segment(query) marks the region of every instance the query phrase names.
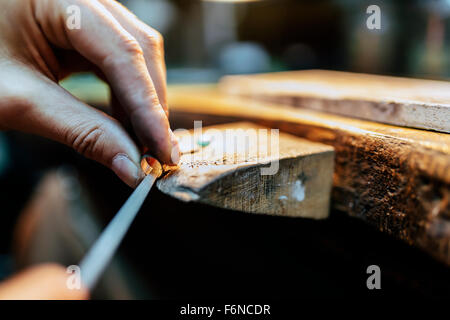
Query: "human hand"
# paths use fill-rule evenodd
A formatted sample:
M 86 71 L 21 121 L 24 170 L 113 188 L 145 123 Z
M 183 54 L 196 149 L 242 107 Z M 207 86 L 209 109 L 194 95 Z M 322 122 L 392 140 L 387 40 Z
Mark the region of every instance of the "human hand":
M 44 264 L 29 268 L 0 283 L 0 300 L 84 300 L 89 298 L 89 293 L 87 289 L 82 287 L 79 289 L 70 289 L 66 286 L 68 275 L 64 267 L 54 264 Z
M 139 20 L 135 16 L 114 0 L 2 0 L 0 8 L 0 128 L 18 130 L 40 135 L 69 145 L 82 154 L 109 167 L 128 185 L 135 187 L 143 176 L 140 166 L 140 152 L 135 143 L 123 128 L 131 127 L 142 148 L 147 149 L 163 163 L 176 164 L 179 160 L 179 148 L 175 137 L 169 127 L 163 45 L 163 39 L 159 33 Z M 58 81 L 72 72 L 93 71 L 108 82 L 112 90 L 113 102 L 112 118 L 80 101 L 58 85 Z M 81 28 L 71 30 L 66 23 L 69 16 L 67 8 L 73 5 L 80 9 Z

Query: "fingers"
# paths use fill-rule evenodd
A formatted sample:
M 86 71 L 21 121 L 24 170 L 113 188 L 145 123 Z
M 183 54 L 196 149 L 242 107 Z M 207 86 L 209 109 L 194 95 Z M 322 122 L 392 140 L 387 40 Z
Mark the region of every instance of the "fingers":
M 106 8 L 97 1 L 69 0 L 65 1 L 36 2 L 36 16 L 43 31 L 49 38 L 51 42 L 64 48 L 71 47 L 97 66 L 102 70 L 130 120 L 137 136 L 143 144 L 148 147 L 162 162 L 171 164 L 178 158 L 172 159 L 172 137 L 170 133 L 168 120 L 159 100 L 157 90 L 147 68 L 144 52 L 139 43 L 114 17 Z M 80 7 L 82 25 L 80 29 L 69 30 L 64 22 L 62 27 L 60 22 L 66 20 L 66 7 L 74 3 Z M 54 6 L 53 10 L 60 13 L 60 17 L 53 17 L 48 14 L 49 3 Z M 61 27 L 66 29 L 63 36 L 58 31 Z
M 84 288 L 71 290 L 66 286 L 68 275 L 64 267 L 54 264 L 45 264 L 30 268 L 1 283 L 0 284 L 0 300 L 83 300 L 89 298 L 89 292 Z
M 167 94 L 166 87 L 166 74 L 164 58 L 164 50 L 163 39 L 159 32 L 158 32 L 138 19 L 136 16 L 115 0 L 99 0 L 112 14 L 117 20 L 139 43 L 143 51 L 147 67 L 156 89 L 160 103 L 168 116 Z
M 18 92 L 12 93 L 14 97 L 18 97 L 8 103 L 8 111 L 3 110 L 0 119 L 0 124 L 9 128 L 40 135 L 60 142 L 70 146 L 83 155 L 97 161 L 110 168 L 127 184 L 132 187 L 136 186 L 144 176 L 140 166 L 140 153 L 136 145 L 118 122 L 104 113 L 90 107 L 78 100 L 62 88 L 55 84 L 44 76 L 18 66 L 9 67 L 8 73 L 17 78 L 10 77 L 7 83 L 3 83 L 0 78 L 0 90 L 6 86 L 10 85 L 8 92 L 14 91 L 14 88 L 26 88 L 26 92 Z

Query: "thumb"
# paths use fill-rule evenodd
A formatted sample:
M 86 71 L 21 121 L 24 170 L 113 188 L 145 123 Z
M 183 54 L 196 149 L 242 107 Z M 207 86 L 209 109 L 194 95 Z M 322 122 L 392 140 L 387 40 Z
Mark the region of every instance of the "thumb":
M 99 162 L 113 170 L 119 178 L 131 187 L 136 187 L 144 175 L 140 166 L 140 154 L 136 145 L 123 128 L 115 119 L 100 111 L 90 107 L 77 99 L 61 87 L 39 74 L 32 77 L 28 76 L 21 79 L 20 88 L 34 88 L 25 92 L 25 97 L 22 96 L 21 102 L 9 107 L 16 109 L 5 116 L 2 122 L 10 128 L 43 136 L 65 144 L 73 148 L 84 156 Z
M 66 284 L 68 275 L 62 266 L 54 264 L 43 264 L 25 270 L 1 283 L 0 284 L 0 300 L 80 300 L 89 299 L 89 292 L 84 288 L 72 290 L 68 289 Z

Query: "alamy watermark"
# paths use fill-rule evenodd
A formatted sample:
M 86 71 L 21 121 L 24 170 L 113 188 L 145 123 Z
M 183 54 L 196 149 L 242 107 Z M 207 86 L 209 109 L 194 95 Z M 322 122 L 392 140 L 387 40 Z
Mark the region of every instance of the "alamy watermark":
M 367 19 L 366 21 L 366 25 L 369 30 L 380 30 L 381 28 L 381 10 L 379 6 L 377 5 L 369 5 L 371 6 L 367 7 L 366 13 L 370 15 Z
M 227 128 L 220 130 L 216 128 L 208 128 L 204 130 L 202 125 L 202 121 L 194 121 L 194 126 L 193 135 L 188 129 L 178 129 L 174 131 L 178 137 L 182 155 L 182 163 L 208 166 L 209 165 L 227 165 L 247 163 L 248 164 L 269 164 L 260 169 L 260 175 L 274 175 L 278 172 L 279 168 L 280 145 L 279 144 L 279 129 L 254 128 L 245 126 L 241 128 Z
M 366 285 L 369 290 L 380 289 L 381 289 L 381 270 L 379 266 L 377 265 L 371 265 L 367 267 L 366 272 L 366 273 L 371 275 L 367 278 Z
M 75 5 L 71 5 L 66 8 L 66 12 L 68 16 L 66 20 L 66 25 L 69 30 L 77 30 L 81 29 L 81 10 L 79 6 Z
M 79 266 L 75 265 L 71 265 L 67 267 L 66 271 L 69 275 L 66 281 L 66 285 L 69 290 L 80 290 L 82 281 L 81 276 L 81 270 Z
M 66 285 L 69 290 L 80 290 L 82 286 L 81 287 L 82 282 L 81 271 L 80 267 L 77 265 L 72 265 L 67 267 L 66 271 L 69 275 L 66 281 Z M 381 290 L 381 268 L 377 265 L 371 265 L 366 268 L 366 273 L 370 275 L 366 281 L 366 285 L 369 290 Z

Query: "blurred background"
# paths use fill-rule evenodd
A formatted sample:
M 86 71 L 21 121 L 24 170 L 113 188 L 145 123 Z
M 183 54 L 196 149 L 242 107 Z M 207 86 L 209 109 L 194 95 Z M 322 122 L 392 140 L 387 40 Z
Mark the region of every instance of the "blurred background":
M 161 32 L 165 38 L 166 55 L 169 82 L 201 82 L 214 81 L 224 74 L 266 72 L 317 68 L 429 78 L 443 78 L 449 75 L 449 29 L 450 1 L 446 0 L 286 0 L 214 0 L 125 0 L 121 1 L 144 21 Z M 370 30 L 366 27 L 367 7 L 374 4 L 381 8 L 381 30 Z
M 162 33 L 165 39 L 166 59 L 169 83 L 196 83 L 215 82 L 224 74 L 254 73 L 315 68 L 425 78 L 442 79 L 450 75 L 449 30 L 450 0 L 234 0 L 121 0 L 124 4 L 142 20 Z M 368 6 L 374 4 L 381 8 L 381 30 L 369 30 L 366 26 Z M 87 82 L 93 79 L 83 78 Z
M 383 286 L 390 294 L 449 295 L 449 273 L 447 269 L 419 251 L 374 230 L 364 223 L 334 211 L 327 221 L 294 220 L 277 217 L 255 216 L 198 206 L 189 206 L 178 203 L 154 190 L 131 230 L 99 289 L 93 295 L 98 298 L 267 297 L 334 296 L 368 294 L 365 285 L 365 268 L 371 264 L 379 264 L 384 271 Z M 122 0 L 139 18 L 164 34 L 168 84 L 212 83 L 225 74 L 254 73 L 317 68 L 423 78 L 446 79 L 450 74 L 450 0 L 214 0 Z M 76 263 L 129 194 L 130 190 L 105 168 L 81 157 L 68 148 L 43 139 L 13 132 L 0 133 L 0 199 L 1 203 L 0 244 L 0 280 L 23 267 L 43 261 L 56 261 L 67 265 Z M 65 81 L 64 86 L 75 92 L 87 86 L 94 92 L 104 90 L 104 85 L 92 75 L 76 75 Z M 367 7 L 374 4 L 381 8 L 381 30 L 370 30 L 366 27 Z M 31 204 L 42 204 L 35 210 Z

